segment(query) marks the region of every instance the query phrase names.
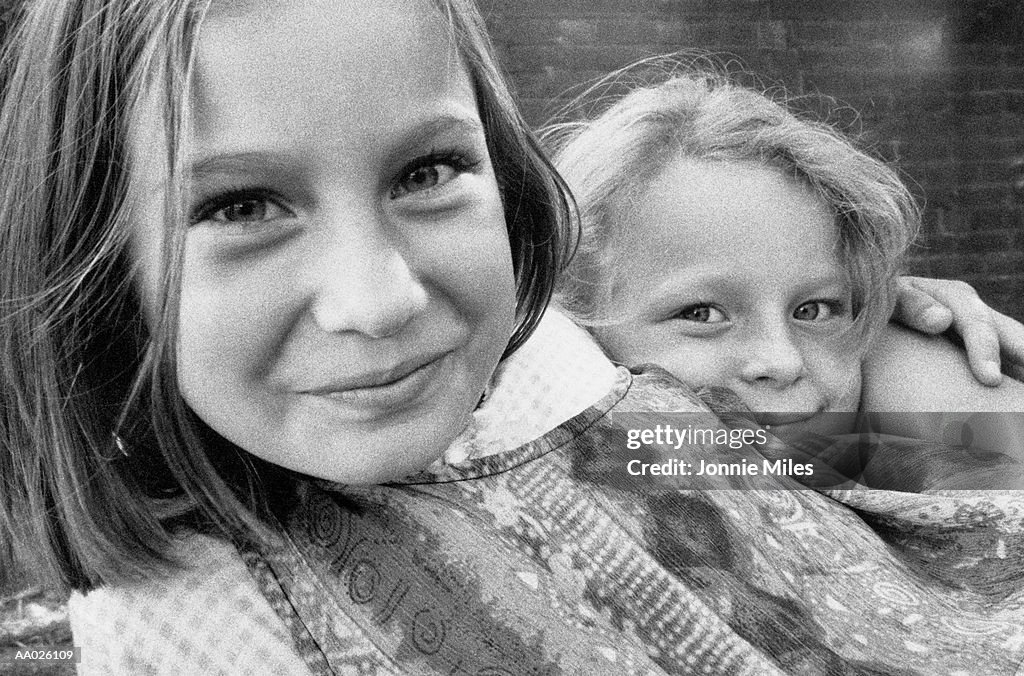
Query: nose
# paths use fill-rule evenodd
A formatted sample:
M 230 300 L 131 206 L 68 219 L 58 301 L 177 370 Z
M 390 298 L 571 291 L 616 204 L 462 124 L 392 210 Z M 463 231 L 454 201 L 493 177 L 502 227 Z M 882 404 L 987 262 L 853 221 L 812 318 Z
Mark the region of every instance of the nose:
M 805 361 L 799 348 L 787 327 L 783 325 L 765 327 L 749 340 L 746 345 L 746 353 L 741 370 L 742 379 L 748 384 L 773 389 L 783 389 L 796 383 L 805 374 Z
M 393 336 L 426 308 L 428 300 L 427 290 L 410 264 L 408 247 L 387 232 L 372 217 L 362 218 L 358 226 L 328 227 L 328 241 L 315 243 L 320 252 L 314 254 L 318 259 L 314 296 L 311 309 L 316 324 L 324 331 L 333 333 L 353 331 L 375 339 Z

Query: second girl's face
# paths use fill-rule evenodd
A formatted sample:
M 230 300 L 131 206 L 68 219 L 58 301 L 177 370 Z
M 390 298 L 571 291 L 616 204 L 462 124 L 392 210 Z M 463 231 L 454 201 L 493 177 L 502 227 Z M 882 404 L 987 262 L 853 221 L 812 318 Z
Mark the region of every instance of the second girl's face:
M 270 462 L 311 475 L 349 483 L 381 482 L 401 477 L 430 464 L 463 429 L 507 343 L 514 319 L 514 280 L 501 202 L 471 84 L 437 11 L 427 0 L 264 0 L 240 4 L 215 1 L 200 31 L 186 182 L 191 195 L 181 291 L 178 373 L 183 397 L 200 418 L 234 444 Z M 142 178 L 136 244 L 147 300 L 153 302 L 163 224 L 160 205 L 164 176 L 146 153 L 147 136 L 161 131 L 139 127 L 134 155 Z
M 851 291 L 847 275 L 837 255 L 838 233 L 828 211 L 808 187 L 774 169 L 757 164 L 695 161 L 683 158 L 666 167 L 631 209 L 622 210 L 626 233 L 617 248 L 616 286 L 601 315 L 617 318 L 616 325 L 597 329 L 597 338 L 614 359 L 631 364 L 655 362 L 694 387 L 723 386 L 732 389 L 753 411 L 772 412 L 763 419 L 775 427 L 796 431 L 823 412 L 856 411 L 860 393 L 860 355 L 843 333 L 851 326 Z

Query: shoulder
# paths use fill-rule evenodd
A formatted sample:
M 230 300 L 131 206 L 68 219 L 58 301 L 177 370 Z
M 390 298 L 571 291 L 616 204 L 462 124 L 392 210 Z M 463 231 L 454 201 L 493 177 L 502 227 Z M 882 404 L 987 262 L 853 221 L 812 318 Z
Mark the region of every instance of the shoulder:
M 500 364 L 485 400 L 474 414 L 475 430 L 475 444 L 495 452 L 514 449 L 542 436 L 590 407 L 600 404 L 619 384 L 619 374 L 588 333 L 554 308 L 549 307 L 534 333 L 519 349 Z
M 924 335 L 890 324 L 869 351 L 864 361 L 862 408 L 873 411 L 927 411 L 931 412 L 1024 411 L 1024 384 L 1005 377 L 999 387 L 988 387 L 978 382 L 971 373 L 964 352 L 944 337 Z
M 76 645 L 82 646 L 81 674 L 182 673 L 255 673 L 306 674 L 310 673 L 293 649 L 290 634 L 259 591 L 240 556 L 231 545 L 206 536 L 192 536 L 183 542 L 182 558 L 188 565 L 163 578 L 95 590 L 84 595 L 74 593 L 68 605 Z
M 1020 477 L 1024 463 L 1024 384 L 1006 377 L 999 387 L 987 387 L 974 379 L 962 350 L 943 338 L 923 335 L 890 325 L 865 359 L 861 409 L 872 414 L 875 431 L 911 439 L 943 443 L 976 451 L 995 451 L 1014 462 L 1014 477 Z M 1012 478 L 1013 486 L 1023 485 L 1024 478 Z

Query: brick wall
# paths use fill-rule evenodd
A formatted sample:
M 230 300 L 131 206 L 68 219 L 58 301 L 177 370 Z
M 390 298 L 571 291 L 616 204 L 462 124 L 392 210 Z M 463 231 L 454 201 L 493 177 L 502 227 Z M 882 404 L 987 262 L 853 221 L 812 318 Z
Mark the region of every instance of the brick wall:
M 564 90 L 645 56 L 693 48 L 731 54 L 769 82 L 781 82 L 794 94 L 816 92 L 832 96 L 861 112 L 858 125 L 883 156 L 897 163 L 926 205 L 925 229 L 910 266 L 918 274 L 960 278 L 972 283 L 990 303 L 1024 320 L 1024 3 L 1009 0 L 479 0 L 529 121 L 538 125 L 557 109 Z

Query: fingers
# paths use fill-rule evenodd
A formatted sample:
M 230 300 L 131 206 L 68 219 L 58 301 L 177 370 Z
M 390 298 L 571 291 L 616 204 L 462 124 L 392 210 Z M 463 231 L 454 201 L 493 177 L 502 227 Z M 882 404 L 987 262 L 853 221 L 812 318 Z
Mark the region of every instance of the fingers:
M 900 277 L 897 284 L 897 299 L 893 319 L 910 328 L 926 334 L 938 334 L 948 329 L 954 321 L 954 315 L 947 305 L 923 288 L 936 280 L 909 277 Z
M 936 303 L 945 308 L 952 320 L 938 331 L 953 328 L 963 341 L 970 369 L 978 381 L 989 386 L 997 386 L 1001 381 L 1000 360 L 1001 346 L 1005 334 L 1015 348 L 1024 348 L 1024 327 L 1020 327 L 1021 333 L 1017 333 L 1014 320 L 998 313 L 985 304 L 970 285 L 960 281 L 906 277 L 899 280 L 900 299 L 906 299 L 908 319 L 901 315 L 897 318 L 911 328 L 927 333 L 937 333 L 931 329 L 942 324 L 937 319 L 939 315 L 933 308 Z M 933 324 L 924 318 L 932 314 Z M 1024 363 L 1024 353 L 1019 360 Z
M 993 311 L 992 317 L 999 339 L 1001 354 L 1003 358 L 1002 369 L 1006 374 L 1018 380 L 1024 380 L 1024 324 L 1004 314 Z
M 954 326 L 962 338 L 967 355 L 969 367 L 978 381 L 989 386 L 996 386 L 1000 384 L 1002 377 L 1000 366 L 1000 336 L 993 321 L 987 317 L 983 319 L 975 316 L 963 322 L 958 316 L 954 321 Z

